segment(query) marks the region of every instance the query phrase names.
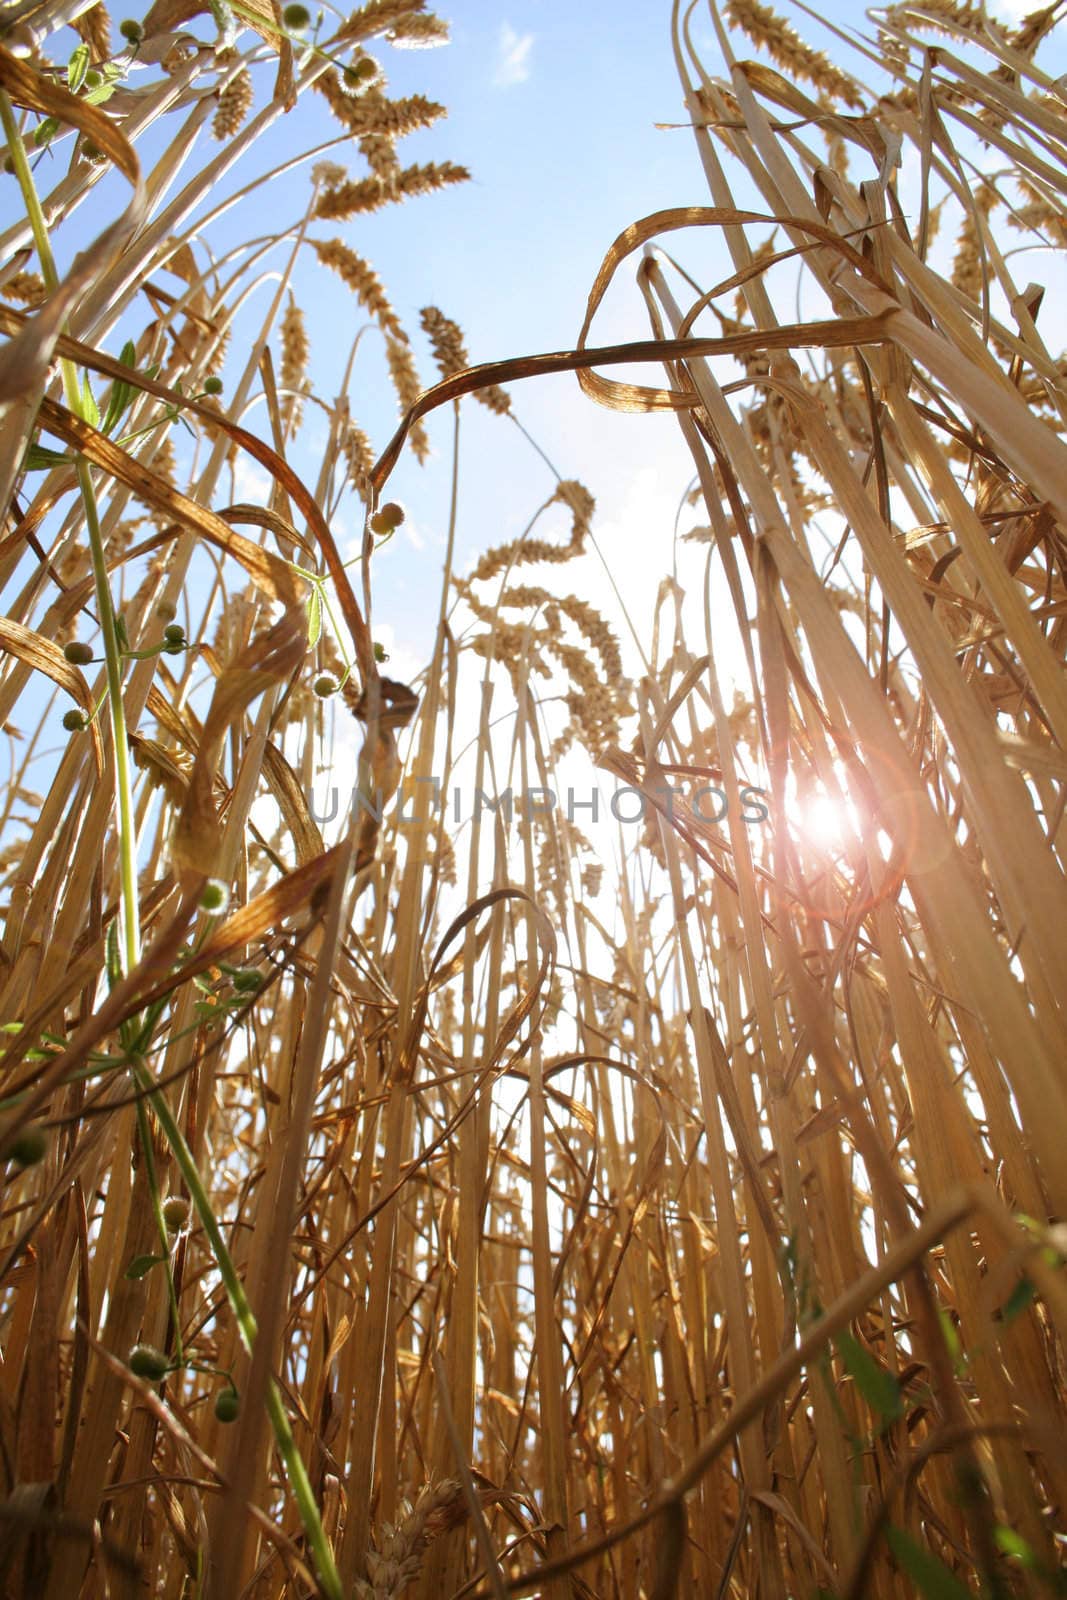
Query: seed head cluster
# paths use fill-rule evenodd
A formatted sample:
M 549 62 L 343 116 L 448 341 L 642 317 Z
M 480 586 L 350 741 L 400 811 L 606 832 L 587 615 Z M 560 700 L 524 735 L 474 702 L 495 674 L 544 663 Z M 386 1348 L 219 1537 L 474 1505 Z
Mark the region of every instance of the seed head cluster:
M 434 357 L 443 378 L 448 378 L 468 368 L 470 363 L 461 331 L 457 323 L 443 314 L 438 308 L 430 306 L 423 309 L 420 315 L 422 328 L 429 338 Z M 475 392 L 475 398 L 495 413 L 504 414 L 510 410 L 511 402 L 507 392 L 497 385 L 488 385 Z
M 242 64 L 232 76 L 228 77 L 219 93 L 218 102 L 212 124 L 213 137 L 221 143 L 233 137 L 243 124 L 252 106 L 254 93 L 251 76 L 246 66 Z
M 396 1522 L 384 1523 L 377 1533 L 375 1545 L 366 1556 L 366 1579 L 357 1581 L 354 1600 L 397 1600 L 420 1573 L 427 1548 L 437 1535 L 462 1517 L 462 1492 L 458 1481 L 446 1479 L 434 1484 L 424 1485 L 413 1505 L 403 1502 Z

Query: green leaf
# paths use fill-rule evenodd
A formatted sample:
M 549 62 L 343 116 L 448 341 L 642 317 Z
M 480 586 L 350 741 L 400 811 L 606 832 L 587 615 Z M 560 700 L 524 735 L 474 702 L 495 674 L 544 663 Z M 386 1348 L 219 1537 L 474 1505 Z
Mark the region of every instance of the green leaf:
M 61 124 L 57 118 L 49 116 L 44 118 L 35 128 L 33 137 L 35 146 L 39 148 L 46 146 L 60 129 Z
M 915 1585 L 923 1600 L 973 1600 L 972 1592 L 956 1578 L 943 1562 L 917 1544 L 904 1530 L 891 1526 L 886 1531 L 887 1541 L 898 1563 Z
M 122 979 L 122 966 L 119 949 L 119 942 L 118 923 L 116 918 L 108 926 L 105 939 L 106 964 L 109 990 L 114 988 Z
M 943 1307 L 938 1307 L 938 1317 L 947 1348 L 951 1357 L 955 1374 L 959 1377 L 967 1367 L 967 1358 L 963 1349 L 956 1326 L 947 1312 Z
M 32 444 L 28 447 L 23 463 L 24 470 L 46 470 L 57 465 L 70 464 L 72 458 L 68 455 L 37 444 Z
M 1035 1297 L 1036 1289 L 1032 1281 L 1024 1274 L 1001 1309 L 1000 1318 L 1003 1325 L 1007 1326 L 1026 1310 Z
M 99 408 L 91 389 L 87 372 L 83 374 L 80 401 L 81 414 L 83 419 L 95 428 L 99 427 L 100 419 Z
M 316 584 L 312 589 L 307 605 L 308 621 L 308 643 L 310 649 L 316 645 L 321 634 L 322 618 L 322 600 L 320 588 Z
M 1023 1537 L 1010 1527 L 999 1525 L 994 1530 L 994 1541 L 998 1549 L 1008 1557 L 1016 1559 L 1023 1568 L 1036 1569 L 1037 1563 L 1033 1549 Z
M 88 44 L 83 42 L 76 47 L 72 54 L 68 63 L 67 74 L 68 87 L 72 93 L 76 93 L 83 83 L 90 64 L 90 50 Z
M 135 1280 L 143 1279 L 154 1266 L 166 1259 L 159 1255 L 149 1254 L 136 1257 L 129 1265 L 124 1274 L 125 1278 Z
M 114 82 L 105 81 L 87 91 L 83 97 L 84 101 L 92 105 L 102 104 L 112 97 L 116 86 Z
M 100 431 L 108 436 L 116 426 L 129 405 L 133 390 L 130 386 L 117 379 L 113 386 L 106 412 L 100 424 Z
M 878 1415 L 890 1420 L 898 1419 L 903 1413 L 903 1402 L 899 1383 L 896 1378 L 876 1361 L 851 1334 L 846 1331 L 837 1336 L 836 1347 L 846 1370 L 871 1409 Z
M 135 392 L 134 386 L 117 378 L 113 384 L 106 414 L 100 426 L 103 433 L 110 434 L 129 406 Z M 136 351 L 132 341 L 127 341 L 122 350 L 119 359 L 124 366 L 134 368 L 136 361 Z

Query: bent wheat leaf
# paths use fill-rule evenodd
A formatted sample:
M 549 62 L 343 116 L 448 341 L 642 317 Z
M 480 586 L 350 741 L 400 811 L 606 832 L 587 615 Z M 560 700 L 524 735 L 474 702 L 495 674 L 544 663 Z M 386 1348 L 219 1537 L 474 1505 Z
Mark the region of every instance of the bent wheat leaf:
M 267 632 L 254 639 L 218 679 L 172 843 L 173 858 L 178 868 L 210 876 L 217 862 L 221 840 L 220 826 L 212 795 L 217 764 L 228 729 L 256 697 L 294 672 L 306 650 L 306 638 L 301 611 L 291 609 Z
M 93 716 L 94 708 L 93 698 L 84 676 L 71 665 L 57 645 L 14 620 L 0 618 L 0 648 L 19 658 L 34 670 L 43 672 L 76 701 L 88 720 L 94 758 L 98 773 L 103 773 L 103 748 L 99 728 Z

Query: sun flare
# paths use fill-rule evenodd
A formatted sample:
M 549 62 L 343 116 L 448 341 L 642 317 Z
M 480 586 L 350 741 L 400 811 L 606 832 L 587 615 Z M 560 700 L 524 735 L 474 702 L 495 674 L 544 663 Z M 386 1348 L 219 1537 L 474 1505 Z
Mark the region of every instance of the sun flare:
M 821 849 L 825 850 L 841 845 L 852 828 L 852 822 L 846 806 L 842 800 L 825 793 L 815 793 L 803 803 L 800 813 L 800 830 L 805 840 Z

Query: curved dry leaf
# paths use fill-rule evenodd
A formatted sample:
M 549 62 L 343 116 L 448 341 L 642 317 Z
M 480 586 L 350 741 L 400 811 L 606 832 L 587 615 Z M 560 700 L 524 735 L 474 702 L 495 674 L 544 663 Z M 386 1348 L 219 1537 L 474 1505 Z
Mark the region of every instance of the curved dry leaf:
M 344 846 L 338 845 L 325 852 L 315 860 L 295 868 L 235 912 L 216 931 L 207 945 L 147 991 L 139 994 L 129 1014 L 145 1008 L 170 994 L 181 985 L 228 958 L 276 933 L 286 920 L 309 905 L 316 904 L 324 887 L 329 881 L 344 853 Z
M 208 0 L 155 0 L 143 20 L 144 38 L 149 39 L 158 34 L 175 32 L 197 16 L 213 14 Z M 275 26 L 275 12 L 269 0 L 242 0 L 239 21 L 251 27 L 273 48 L 277 48 L 282 40 Z
M 183 768 L 172 752 L 158 742 L 136 733 L 130 733 L 128 739 L 135 766 L 148 774 L 148 781 L 154 787 L 161 787 L 170 802 L 175 808 L 183 805 L 187 794 L 189 777 L 187 768 Z
M 0 617 L 0 648 L 19 658 L 33 670 L 43 672 L 75 701 L 88 719 L 95 763 L 99 774 L 103 773 L 103 748 L 99 728 L 94 716 L 95 706 L 92 694 L 83 674 L 70 665 L 59 646 L 16 621 Z
M 219 514 L 224 521 L 233 525 L 247 525 L 258 526 L 295 545 L 309 560 L 314 561 L 315 553 L 313 545 L 288 520 L 269 508 L 245 503 L 238 503 L 222 510 Z
M 661 234 L 691 227 L 732 227 L 743 224 L 780 226 L 800 231 L 839 253 L 861 276 L 885 293 L 888 288 L 873 266 L 838 233 L 808 217 L 770 215 L 731 207 L 689 206 L 654 212 L 623 229 L 607 252 L 591 288 L 576 347 L 584 352 L 593 319 L 620 264 L 634 251 Z M 882 313 L 872 317 L 823 321 L 754 331 L 715 342 L 716 350 L 680 349 L 662 357 L 677 360 L 689 355 L 763 353 L 773 349 L 808 348 L 831 348 L 844 344 L 880 343 L 891 337 L 888 314 Z M 577 372 L 584 393 L 613 410 L 689 409 L 699 403 L 694 396 L 674 390 L 615 383 L 602 379 L 584 364 Z M 848 329 L 850 337 L 838 337 Z
M 537 997 L 545 986 L 555 961 L 556 935 L 550 919 L 526 891 L 517 887 L 504 887 L 489 892 L 472 902 L 450 925 L 442 937 L 432 960 L 426 982 L 420 990 L 411 1026 L 399 1056 L 398 1077 L 414 1070 L 415 1057 L 425 1018 L 429 994 L 436 985 L 437 973 L 444 963 L 447 950 L 456 938 L 485 911 L 509 899 L 527 905 L 533 915 L 541 954 L 538 969 L 533 982 L 521 995 L 499 1028 L 491 1059 L 497 1061 L 533 1009 Z M 525 1054 L 525 1046 L 518 1054 Z
M 239 562 L 263 594 L 288 606 L 298 606 L 297 579 L 289 565 L 276 555 L 233 531 L 221 517 L 185 496 L 148 467 L 133 458 L 110 439 L 47 396 L 42 400 L 39 415 L 50 431 L 74 445 L 86 458 L 129 487 L 138 498 L 187 530 L 195 530 Z
M 303 789 L 295 772 L 277 747 L 267 741 L 263 755 L 263 773 L 282 814 L 283 819 L 293 838 L 299 864 L 306 865 L 324 854 L 325 844 L 317 824 L 311 815 Z
M 229 727 L 256 697 L 294 672 L 306 652 L 306 634 L 301 612 L 291 609 L 269 630 L 252 640 L 217 680 L 183 807 L 176 824 L 171 849 L 176 866 L 210 877 L 218 862 L 221 840 L 220 826 L 213 799 L 215 771 Z
M 476 365 L 431 387 L 411 406 L 369 476 L 377 495 L 391 474 L 412 425 L 439 406 L 491 386 L 563 371 L 575 371 L 585 392 L 608 408 L 628 412 L 693 410 L 700 402 L 693 391 L 649 387 L 605 380 L 591 370 L 598 365 L 677 361 L 690 357 L 724 355 L 743 356 L 806 348 L 830 349 L 891 341 L 895 307 L 869 315 L 779 326 L 769 330 L 748 330 L 715 338 L 651 339 L 590 349 L 585 343 L 593 317 L 621 260 L 658 233 L 689 226 L 731 226 L 738 223 L 783 224 L 805 231 L 820 243 L 836 249 L 859 274 L 884 293 L 886 287 L 875 269 L 841 235 L 805 217 L 777 218 L 727 207 L 686 207 L 657 212 L 622 231 L 605 258 L 591 292 L 577 348 Z

